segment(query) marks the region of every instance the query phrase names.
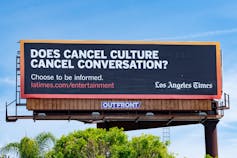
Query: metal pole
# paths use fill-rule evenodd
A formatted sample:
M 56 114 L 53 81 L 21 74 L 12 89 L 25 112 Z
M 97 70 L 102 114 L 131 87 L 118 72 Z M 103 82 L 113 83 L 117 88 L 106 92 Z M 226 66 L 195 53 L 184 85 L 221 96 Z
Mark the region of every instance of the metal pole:
M 6 101 L 6 112 L 5 110 L 6 114 L 6 120 L 8 120 L 8 114 L 7 107 L 8 105 Z
M 17 93 L 18 87 L 17 88 L 18 84 L 17 86 L 18 81 L 18 77 L 17 75 L 18 69 L 17 71 L 18 68 L 18 64 L 17 63 L 18 59 L 16 54 L 16 75 L 15 73 L 16 77 L 16 86 L 15 84 L 16 88 L 16 97 L 15 95 L 16 99 L 16 103 L 15 110 L 15 114 L 17 117 L 17 106 L 18 98 L 17 100 L 18 94 L 17 96 L 18 91 Z
M 216 158 L 218 157 L 218 151 L 217 134 L 217 123 L 220 121 L 217 119 L 215 120 L 208 120 L 203 123 L 205 132 L 205 142 L 206 150 L 206 154 L 208 154 L 213 157 Z

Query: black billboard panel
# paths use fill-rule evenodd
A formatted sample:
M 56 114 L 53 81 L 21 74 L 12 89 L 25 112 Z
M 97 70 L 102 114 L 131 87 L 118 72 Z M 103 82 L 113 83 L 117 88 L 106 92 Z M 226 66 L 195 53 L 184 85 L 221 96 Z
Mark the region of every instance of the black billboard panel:
M 64 41 L 42 40 L 21 40 L 21 98 L 87 98 L 148 99 L 207 99 L 220 98 L 221 94 L 221 73 L 220 50 L 219 43 L 215 42 L 155 42 L 121 41 Z

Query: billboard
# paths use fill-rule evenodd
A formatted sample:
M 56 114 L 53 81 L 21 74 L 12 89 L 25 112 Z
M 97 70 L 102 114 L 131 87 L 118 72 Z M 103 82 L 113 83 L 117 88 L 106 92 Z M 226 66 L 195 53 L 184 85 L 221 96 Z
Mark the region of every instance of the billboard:
M 21 98 L 87 98 L 120 99 L 207 99 L 220 98 L 222 89 L 221 76 L 221 61 L 220 46 L 218 42 L 156 42 L 134 41 L 82 41 L 48 40 L 20 40 L 21 64 Z

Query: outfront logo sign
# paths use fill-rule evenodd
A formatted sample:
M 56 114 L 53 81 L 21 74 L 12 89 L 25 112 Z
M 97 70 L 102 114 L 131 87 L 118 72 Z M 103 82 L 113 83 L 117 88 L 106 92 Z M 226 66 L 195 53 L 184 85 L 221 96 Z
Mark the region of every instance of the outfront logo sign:
M 22 98 L 76 98 L 131 99 L 205 99 L 221 98 L 221 69 L 220 48 L 219 43 L 215 42 L 155 42 L 121 41 L 64 41 L 42 40 L 23 40 L 20 42 L 21 48 L 21 94 Z

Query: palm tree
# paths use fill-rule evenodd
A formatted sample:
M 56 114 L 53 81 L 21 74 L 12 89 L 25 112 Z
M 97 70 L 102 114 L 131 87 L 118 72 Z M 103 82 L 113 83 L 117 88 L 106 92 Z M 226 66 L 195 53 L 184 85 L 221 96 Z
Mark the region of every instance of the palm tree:
M 3 154 L 12 154 L 18 157 L 23 158 L 43 158 L 45 153 L 51 149 L 54 145 L 56 141 L 55 137 L 50 133 L 48 132 L 45 132 L 41 133 L 33 139 L 26 137 L 22 138 L 20 142 L 18 142 L 10 143 L 0 149 L 0 152 Z
M 44 157 L 44 154 L 50 150 L 55 144 L 56 142 L 56 138 L 49 132 L 45 133 L 47 132 L 42 132 L 44 133 L 40 133 L 35 139 L 36 143 L 37 142 L 40 153 L 40 157 Z

